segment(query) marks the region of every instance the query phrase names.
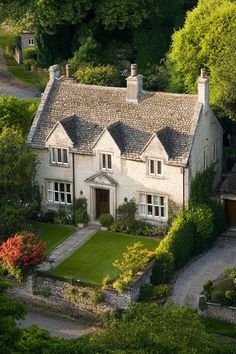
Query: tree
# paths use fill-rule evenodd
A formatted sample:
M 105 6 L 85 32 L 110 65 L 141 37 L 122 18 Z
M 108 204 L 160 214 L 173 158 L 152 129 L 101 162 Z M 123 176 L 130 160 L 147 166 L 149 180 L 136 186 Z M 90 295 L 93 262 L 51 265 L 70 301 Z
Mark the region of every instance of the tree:
M 0 202 L 0 236 L 3 240 L 12 233 L 16 231 L 20 231 L 23 223 L 32 206 L 32 196 L 37 162 L 35 154 L 31 150 L 29 146 L 20 132 L 11 128 L 4 128 L 0 135 L 0 162 L 1 166 L 0 173 L 0 187 L 1 191 Z
M 0 277 L 0 335 L 0 352 L 6 354 L 18 353 L 17 352 L 18 345 L 21 339 L 22 330 L 17 327 L 15 320 L 21 319 L 25 314 L 25 307 L 19 302 L 6 296 L 5 292 L 9 285 L 3 280 L 1 276 Z
M 110 65 L 106 65 L 108 66 L 82 66 L 75 74 L 76 78 L 77 78 L 79 83 L 90 84 L 94 85 L 107 86 L 119 86 L 121 79 L 119 73 L 119 71 L 114 67 Z
M 171 88 L 181 92 L 186 91 L 192 93 L 196 91 L 196 79 L 198 78 L 201 66 L 207 69 L 211 85 L 210 99 L 212 104 L 219 110 L 223 111 L 227 115 L 231 115 L 235 120 L 236 116 L 235 110 L 236 106 L 236 39 L 235 35 L 236 25 L 236 4 L 234 0 L 210 0 L 208 1 L 200 0 L 197 7 L 188 14 L 183 28 L 174 34 L 171 51 L 169 55 L 169 59 L 171 64 Z
M 27 135 L 29 131 L 30 127 L 38 105 L 38 100 L 20 99 L 12 96 L 2 95 L 0 98 L 0 132 L 5 127 L 13 127 L 21 131 L 23 135 Z

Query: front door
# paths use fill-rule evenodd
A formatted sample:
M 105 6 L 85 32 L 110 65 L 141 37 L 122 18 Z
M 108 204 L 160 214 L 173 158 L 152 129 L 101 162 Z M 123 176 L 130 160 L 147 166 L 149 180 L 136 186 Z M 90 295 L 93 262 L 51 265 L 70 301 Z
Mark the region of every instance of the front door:
M 96 189 L 96 217 L 98 218 L 101 214 L 110 213 L 110 199 L 109 190 L 103 189 Z
M 232 226 L 236 226 L 236 201 L 232 200 L 225 200 L 225 208 L 227 223 Z

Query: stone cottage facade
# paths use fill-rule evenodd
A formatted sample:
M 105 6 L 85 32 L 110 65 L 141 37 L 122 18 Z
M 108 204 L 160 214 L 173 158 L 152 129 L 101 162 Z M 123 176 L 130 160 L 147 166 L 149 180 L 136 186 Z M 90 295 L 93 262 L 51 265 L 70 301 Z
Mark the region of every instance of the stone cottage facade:
M 110 213 L 115 216 L 117 207 L 125 201 L 134 198 L 138 207 L 137 218 L 158 223 L 167 221 L 172 207 L 183 208 L 188 206 L 192 180 L 197 171 L 202 171 L 213 164 L 215 171 L 215 186 L 221 180 L 223 134 L 222 129 L 209 105 L 209 82 L 203 69 L 198 80 L 198 95 L 178 94 L 144 91 L 142 87 L 143 77 L 137 73 L 137 67 L 134 63 L 131 67 L 131 74 L 127 79 L 127 88 L 104 87 L 79 84 L 70 76 L 70 69 L 67 65 L 66 76 L 60 76 L 59 68 L 56 64 L 50 68 L 50 80 L 43 95 L 39 108 L 31 128 L 28 140 L 32 147 L 37 152 L 40 162 L 37 173 L 37 179 L 42 195 L 42 204 L 44 209 L 55 209 L 60 205 L 71 205 L 74 199 L 83 196 L 87 198 L 90 221 L 94 221 L 103 213 Z
M 16 60 L 19 64 L 24 63 L 24 49 L 31 48 L 35 48 L 35 44 L 34 33 L 24 30 L 21 34 L 20 32 L 19 42 L 15 49 L 15 53 L 14 56 Z

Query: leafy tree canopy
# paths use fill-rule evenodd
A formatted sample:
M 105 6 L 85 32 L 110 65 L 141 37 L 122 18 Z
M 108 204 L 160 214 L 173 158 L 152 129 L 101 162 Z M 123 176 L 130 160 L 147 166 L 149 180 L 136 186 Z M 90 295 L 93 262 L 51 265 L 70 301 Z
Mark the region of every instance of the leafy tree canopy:
M 197 7 L 188 14 L 184 25 L 182 29 L 176 32 L 173 36 L 172 48 L 169 57 L 171 64 L 171 88 L 179 91 L 196 92 L 196 80 L 199 75 L 200 67 L 207 67 L 211 85 L 211 103 L 226 114 L 236 118 L 235 110 L 236 106 L 236 41 L 235 33 L 236 29 L 236 2 L 233 0 L 200 0 Z
M 18 98 L 12 96 L 2 95 L 0 98 L 0 131 L 5 127 L 14 127 L 22 132 L 23 135 L 27 135 L 29 131 L 34 115 L 38 106 L 38 100 L 20 99 L 16 99 Z

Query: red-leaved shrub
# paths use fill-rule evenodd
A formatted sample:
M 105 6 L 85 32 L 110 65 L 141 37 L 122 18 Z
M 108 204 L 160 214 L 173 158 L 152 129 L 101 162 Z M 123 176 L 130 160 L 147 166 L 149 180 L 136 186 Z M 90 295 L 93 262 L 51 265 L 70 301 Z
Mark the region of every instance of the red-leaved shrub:
M 24 233 L 16 234 L 10 238 L 0 246 L 0 259 L 6 266 L 21 267 L 26 267 L 36 265 L 42 263 L 45 259 L 46 243 L 41 240 L 31 232 L 26 232 L 28 233 Z

